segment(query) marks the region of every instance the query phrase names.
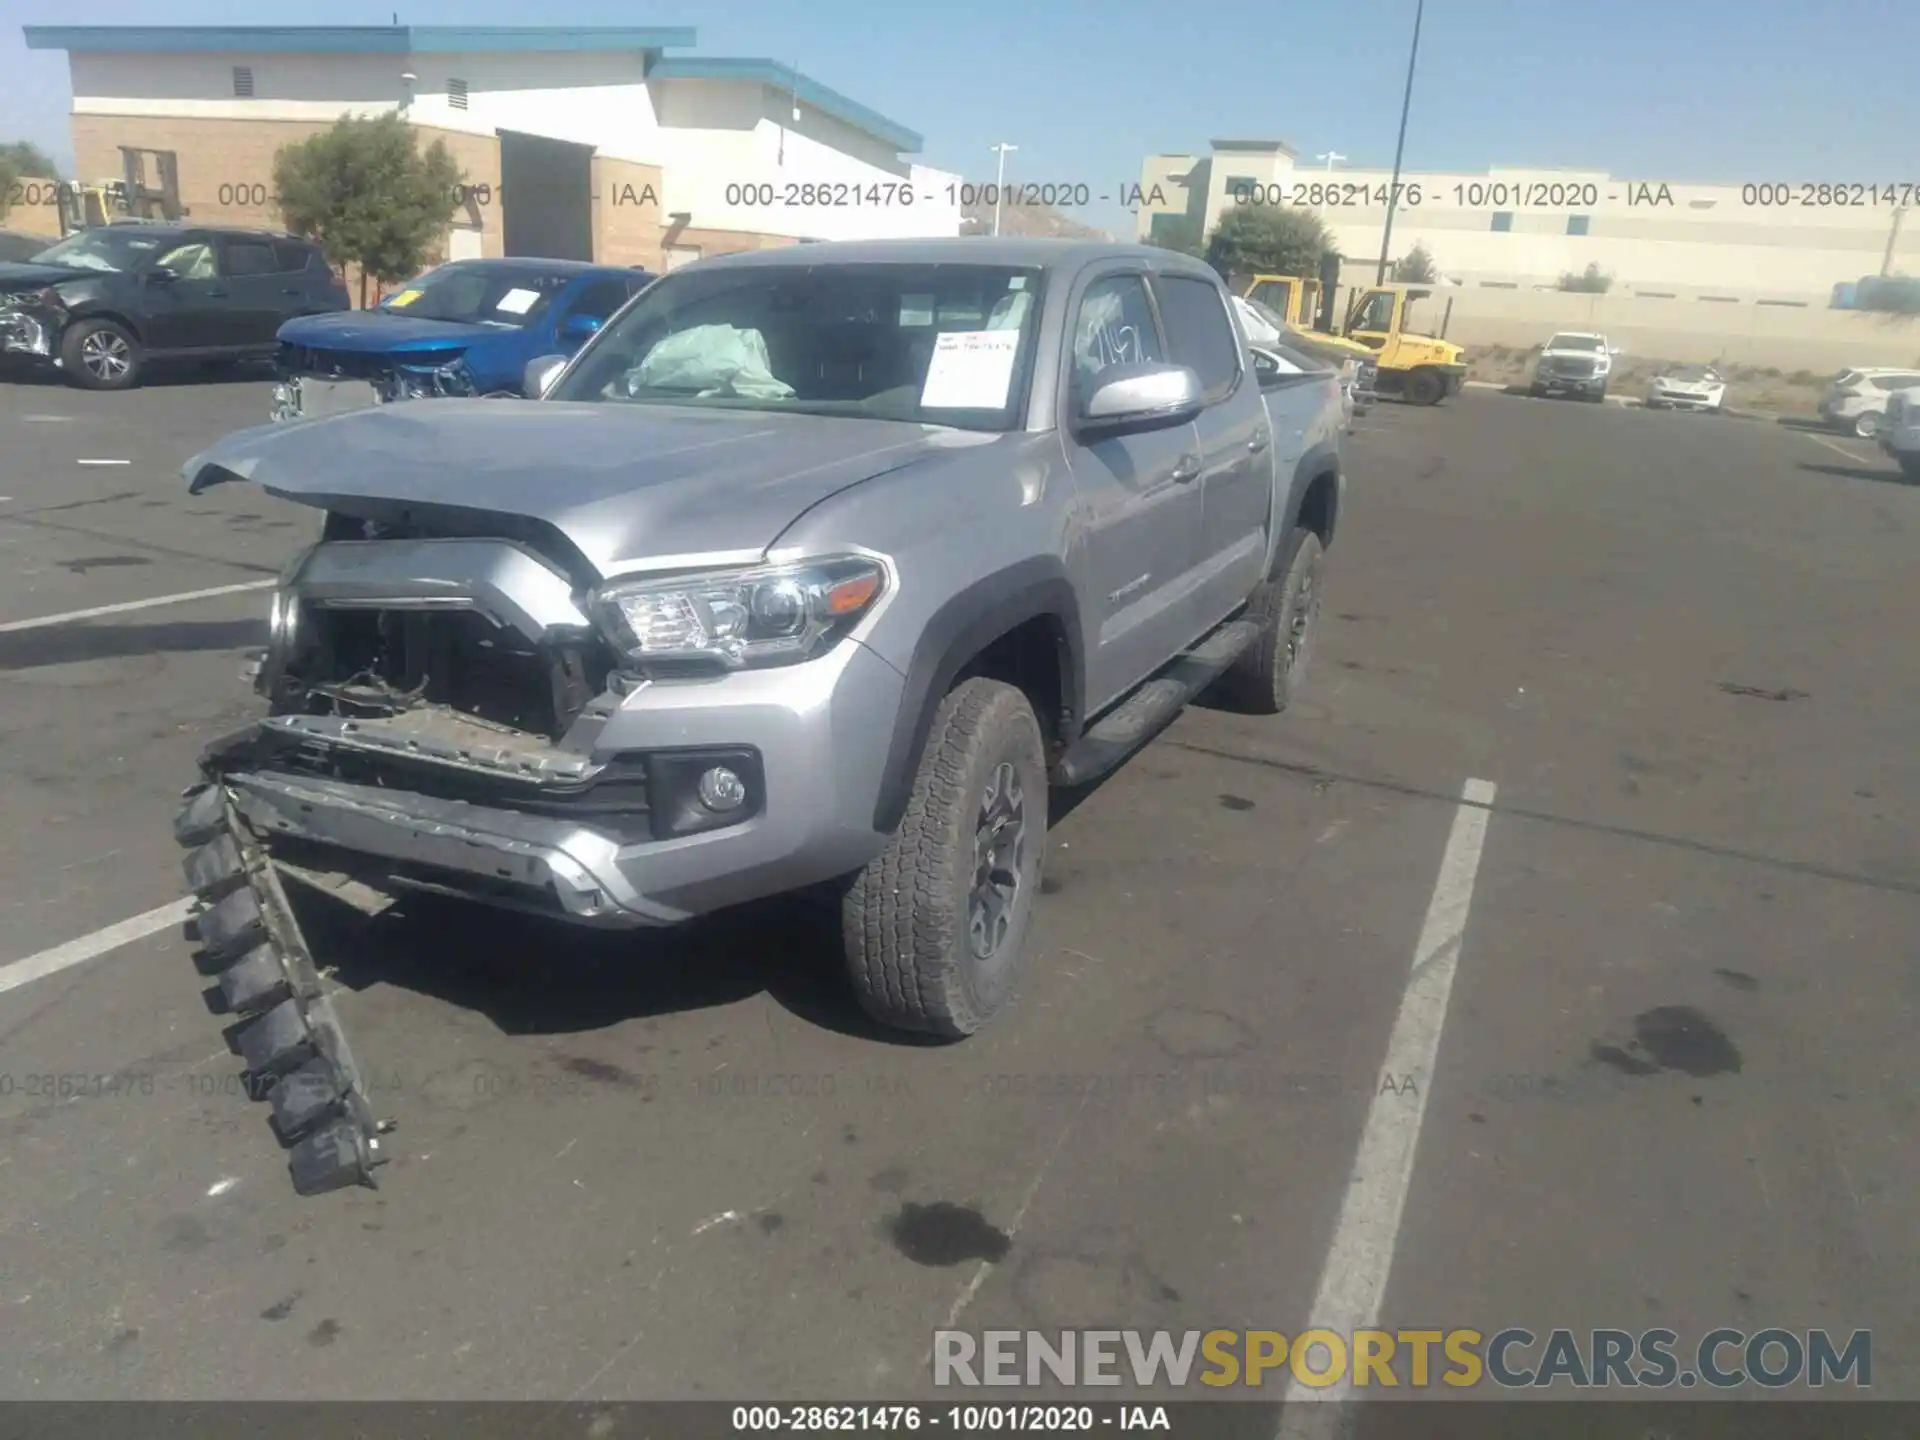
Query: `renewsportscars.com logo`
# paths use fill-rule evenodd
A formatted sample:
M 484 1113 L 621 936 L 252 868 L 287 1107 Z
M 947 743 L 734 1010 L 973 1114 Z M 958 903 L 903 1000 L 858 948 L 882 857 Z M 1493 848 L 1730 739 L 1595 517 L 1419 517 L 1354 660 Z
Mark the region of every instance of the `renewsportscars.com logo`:
M 1715 1328 L 1687 1349 L 1673 1330 L 1555 1329 L 1543 1337 L 1517 1326 L 1487 1336 L 1474 1329 L 1307 1330 L 1294 1335 L 1268 1330 L 1187 1332 L 1129 1330 L 934 1332 L 933 1375 L 935 1386 L 1192 1386 L 1255 1388 L 1293 1382 L 1309 1387 L 1404 1388 L 1496 1386 L 1502 1388 L 1689 1388 L 1871 1386 L 1871 1331 L 1855 1330 L 1840 1345 L 1824 1330 Z

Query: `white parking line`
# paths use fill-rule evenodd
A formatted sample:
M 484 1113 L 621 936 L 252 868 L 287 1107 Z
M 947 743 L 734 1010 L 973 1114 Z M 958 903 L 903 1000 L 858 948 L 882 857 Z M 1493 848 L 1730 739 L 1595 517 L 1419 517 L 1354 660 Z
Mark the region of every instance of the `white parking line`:
M 180 899 L 29 957 L 0 967 L 0 994 L 95 958 L 185 920 L 192 903 L 191 899 Z
M 241 583 L 100 606 L 31 619 L 0 623 L 0 633 L 21 631 L 149 608 L 271 588 L 278 584 L 276 579 Z
M 1805 438 L 1823 446 L 1857 463 L 1870 462 L 1879 458 L 1878 456 L 1863 455 L 1849 447 L 1827 437 L 1800 431 Z
M 1385 1293 L 1413 1173 L 1416 1150 L 1471 902 L 1495 784 L 1469 778 L 1457 809 L 1381 1070 L 1381 1080 L 1368 1112 L 1336 1227 L 1306 1324 L 1334 1331 L 1349 1342 L 1353 1331 L 1375 1326 Z M 1290 1382 L 1279 1433 L 1283 1440 L 1320 1433 L 1338 1411 L 1311 1411 L 1305 1402 L 1352 1399 L 1350 1364 L 1336 1384 L 1314 1387 Z
M 76 463 L 83 466 L 113 466 L 130 465 L 131 461 L 127 459 L 105 458 L 80 458 Z

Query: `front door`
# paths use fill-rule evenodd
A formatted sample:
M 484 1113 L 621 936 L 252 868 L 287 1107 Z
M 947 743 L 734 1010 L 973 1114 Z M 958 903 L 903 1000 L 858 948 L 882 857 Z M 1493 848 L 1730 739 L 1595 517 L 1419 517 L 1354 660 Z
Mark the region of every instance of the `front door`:
M 182 351 L 225 348 L 238 343 L 230 290 L 220 272 L 213 240 L 205 235 L 188 239 L 156 256 L 142 278 L 146 313 L 146 344 L 151 351 Z M 157 279 L 151 271 L 163 267 L 172 272 L 172 279 Z
M 1162 665 L 1195 636 L 1192 574 L 1198 559 L 1201 512 L 1199 439 L 1192 422 L 1141 428 L 1118 434 L 1078 435 L 1074 419 L 1107 371 L 1144 361 L 1166 361 L 1167 353 L 1143 272 L 1109 271 L 1090 280 L 1072 307 L 1072 370 L 1065 389 L 1062 429 L 1075 486 L 1080 553 L 1078 583 L 1086 605 L 1082 618 L 1089 715 L 1106 706 Z

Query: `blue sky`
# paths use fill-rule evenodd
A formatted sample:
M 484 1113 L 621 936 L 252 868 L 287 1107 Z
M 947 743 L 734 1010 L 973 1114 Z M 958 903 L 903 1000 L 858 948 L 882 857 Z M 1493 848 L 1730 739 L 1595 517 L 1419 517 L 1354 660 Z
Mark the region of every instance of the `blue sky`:
M 1008 178 L 1090 184 L 1096 194 L 1136 180 L 1146 153 L 1203 151 L 1209 138 L 1281 138 L 1306 158 L 1333 148 L 1354 166 L 1391 164 L 1415 0 L 1281 0 L 1184 6 L 1163 0 L 927 1 L 884 7 L 839 0 L 582 1 L 531 7 L 523 0 L 397 0 L 402 23 L 675 24 L 697 28 L 700 52 L 778 58 L 926 136 L 925 163 L 990 180 L 996 140 L 1014 143 Z M 1732 182 L 1790 180 L 1920 183 L 1920 1 L 1706 0 L 1428 0 L 1406 152 L 1407 168 L 1483 170 L 1492 163 L 1595 167 L 1629 178 Z M 0 35 L 0 139 L 33 138 L 70 162 L 65 55 L 25 50 L 20 24 L 390 23 L 395 0 L 281 14 L 250 0 L 19 0 Z M 1125 218 L 1113 204 L 1084 214 L 1089 222 L 1117 229 Z

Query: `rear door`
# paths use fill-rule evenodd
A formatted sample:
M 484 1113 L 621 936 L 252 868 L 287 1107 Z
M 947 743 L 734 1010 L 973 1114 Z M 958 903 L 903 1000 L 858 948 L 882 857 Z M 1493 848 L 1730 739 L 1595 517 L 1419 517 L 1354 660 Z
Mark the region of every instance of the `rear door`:
M 1226 293 L 1208 278 L 1163 272 L 1152 278 L 1172 362 L 1190 367 L 1200 378 L 1207 405 L 1195 422 L 1201 465 L 1201 509 L 1199 553 L 1194 581 L 1197 618 L 1202 629 L 1220 621 L 1244 602 L 1260 578 L 1265 558 L 1275 462 L 1274 437 L 1260 392 L 1247 368 L 1243 347 L 1229 315 Z
M 297 311 L 304 291 L 298 275 L 282 272 L 280 260 L 269 237 L 221 234 L 216 240 L 229 294 L 232 345 L 266 348 L 272 345 L 280 325 Z
M 1166 361 L 1167 349 L 1144 269 L 1120 263 L 1085 271 L 1069 298 L 1060 425 L 1076 489 L 1078 585 L 1083 601 L 1089 713 L 1101 709 L 1169 660 L 1198 634 L 1191 580 L 1199 558 L 1201 499 L 1197 432 L 1191 422 L 1144 427 L 1117 434 L 1081 435 L 1076 426 L 1078 411 L 1109 371 L 1143 361 Z

